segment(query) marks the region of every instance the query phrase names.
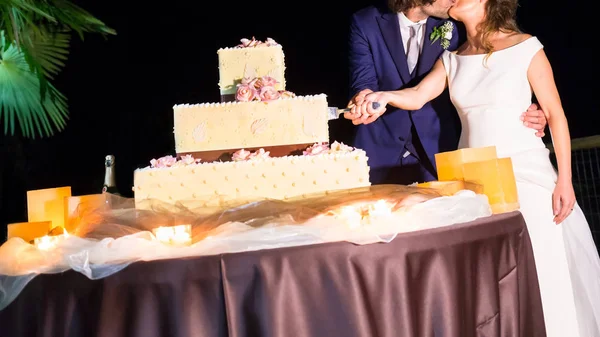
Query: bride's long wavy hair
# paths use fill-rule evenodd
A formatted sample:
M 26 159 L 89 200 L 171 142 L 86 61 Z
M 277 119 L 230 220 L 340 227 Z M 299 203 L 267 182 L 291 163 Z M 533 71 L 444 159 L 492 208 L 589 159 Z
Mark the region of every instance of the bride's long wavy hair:
M 521 31 L 516 22 L 516 13 L 518 6 L 518 0 L 487 0 L 485 7 L 486 14 L 484 20 L 478 25 L 478 29 L 481 33 L 481 43 L 488 57 L 494 51 L 493 46 L 490 40 L 491 35 L 497 32 L 510 33 L 514 32 L 519 34 Z

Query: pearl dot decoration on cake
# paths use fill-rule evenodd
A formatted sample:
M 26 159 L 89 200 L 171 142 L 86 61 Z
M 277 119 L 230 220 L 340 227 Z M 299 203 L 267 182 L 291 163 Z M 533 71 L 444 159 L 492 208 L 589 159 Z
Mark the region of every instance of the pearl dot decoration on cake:
M 366 186 L 370 185 L 368 181 L 368 169 L 366 153 L 361 150 L 348 150 L 342 147 L 342 150 L 334 150 L 313 155 L 253 158 L 245 161 L 229 162 L 200 162 L 170 167 L 148 167 L 136 170 L 134 181 L 136 203 L 144 199 L 153 198 L 170 203 L 188 200 L 194 200 L 198 203 L 206 202 L 208 206 L 224 205 L 232 200 L 260 198 L 279 199 L 299 197 L 303 195 L 308 196 L 329 191 Z M 144 203 L 139 203 L 141 208 Z

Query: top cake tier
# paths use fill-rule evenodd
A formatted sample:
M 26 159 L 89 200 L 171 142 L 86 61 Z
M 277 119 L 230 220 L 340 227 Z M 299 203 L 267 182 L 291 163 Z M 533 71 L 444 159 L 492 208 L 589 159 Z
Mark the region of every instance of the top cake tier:
M 222 102 L 234 101 L 238 83 L 239 85 L 243 78 L 254 78 L 266 76 L 270 76 L 278 82 L 275 89 L 280 90 L 285 90 L 285 79 L 284 75 L 285 69 L 284 54 L 281 45 L 269 38 L 263 42 L 252 38 L 251 40 L 247 39 L 242 39 L 240 45 L 234 47 L 222 48 L 217 51 L 219 68 L 219 84 Z

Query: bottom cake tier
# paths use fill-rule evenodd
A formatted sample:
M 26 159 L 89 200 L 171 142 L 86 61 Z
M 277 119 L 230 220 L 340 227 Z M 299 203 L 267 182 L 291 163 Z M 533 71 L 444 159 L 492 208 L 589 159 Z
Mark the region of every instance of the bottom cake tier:
M 323 192 L 369 186 L 369 170 L 366 153 L 362 150 L 349 147 L 339 143 L 330 145 L 316 144 L 304 151 L 304 155 L 279 157 L 269 157 L 269 153 L 261 150 L 254 153 L 242 150 L 235 154 L 233 161 L 223 162 L 205 162 L 187 155 L 179 158 L 167 156 L 151 162 L 151 166 L 135 170 L 134 175 L 134 191 L 136 207 L 141 209 L 151 207 L 154 201 L 169 203 L 192 203 L 198 206 L 228 206 L 236 203 L 267 199 L 283 200 Z

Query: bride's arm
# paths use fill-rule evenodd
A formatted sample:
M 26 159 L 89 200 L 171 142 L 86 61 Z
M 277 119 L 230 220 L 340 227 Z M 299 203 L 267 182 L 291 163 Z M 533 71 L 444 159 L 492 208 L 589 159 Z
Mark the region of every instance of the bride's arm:
M 397 108 L 408 110 L 417 110 L 421 108 L 428 102 L 439 96 L 443 92 L 446 87 L 446 72 L 441 59 L 438 59 L 432 69 L 416 86 L 393 91 L 384 91 L 374 92 L 366 95 L 361 105 L 353 107 L 346 118 L 351 119 L 359 118 L 361 121 L 354 121 L 355 124 L 363 123 L 367 124 L 377 119 L 380 115 L 384 113 L 388 104 Z M 374 108 L 372 104 L 376 102 L 380 105 Z
M 558 179 L 553 198 L 553 206 L 556 217 L 556 222 L 559 223 L 571 212 L 575 202 L 575 196 L 572 190 L 571 153 L 571 142 L 568 124 L 554 79 L 551 65 L 544 51 L 541 50 L 536 53 L 531 62 L 528 71 L 528 78 L 537 99 L 546 116 L 550 130 L 556 156 L 558 169 Z
M 406 110 L 420 110 L 425 104 L 439 96 L 444 90 L 446 86 L 446 72 L 441 59 L 438 59 L 431 70 L 416 86 L 395 91 L 389 92 L 387 93 L 388 100 L 387 104 L 394 106 L 394 107 Z

